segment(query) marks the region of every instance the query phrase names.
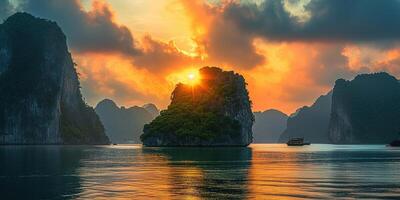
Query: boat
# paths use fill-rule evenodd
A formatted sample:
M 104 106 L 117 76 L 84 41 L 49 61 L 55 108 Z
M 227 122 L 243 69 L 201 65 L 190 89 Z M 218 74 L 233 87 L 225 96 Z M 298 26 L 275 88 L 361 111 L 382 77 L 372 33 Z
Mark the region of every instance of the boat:
M 388 144 L 387 146 L 394 147 L 400 147 L 400 132 L 398 132 L 399 137 Z
M 291 138 L 287 143 L 288 146 L 300 146 L 309 145 L 312 144 L 308 142 L 304 142 L 304 138 Z
M 399 139 L 392 141 L 389 145 L 389 146 L 394 147 L 400 147 L 400 139 Z

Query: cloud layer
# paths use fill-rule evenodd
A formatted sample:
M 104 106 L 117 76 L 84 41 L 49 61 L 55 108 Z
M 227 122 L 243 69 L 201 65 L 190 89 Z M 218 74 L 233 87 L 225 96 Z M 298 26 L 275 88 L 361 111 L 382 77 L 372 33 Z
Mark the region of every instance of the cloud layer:
M 0 20 L 3 20 L 7 17 L 12 14 L 14 8 L 12 4 L 7 0 L 0 0 Z
M 171 77 L 181 76 L 189 69 L 195 69 L 205 65 L 216 66 L 242 73 L 246 78 L 255 110 L 276 108 L 288 113 L 295 111 L 299 107 L 312 103 L 314 99 L 330 90 L 335 80 L 339 78 L 351 78 L 360 73 L 379 71 L 387 71 L 395 75 L 400 75 L 400 0 L 375 1 L 359 0 L 256 0 L 252 1 L 226 0 L 215 1 L 201 0 L 162 0 L 167 5 L 166 10 L 173 8 L 173 12 L 180 11 L 187 22 L 190 38 L 180 38 L 180 41 L 190 41 L 194 48 L 190 50 L 182 50 L 175 43 L 173 38 L 156 38 L 157 33 L 151 32 L 139 37 L 137 33 L 144 32 L 126 24 L 122 24 L 118 18 L 119 12 L 133 12 L 141 7 L 133 7 L 126 10 L 110 7 L 114 1 L 90 0 L 83 3 L 79 0 L 22 0 L 18 7 L 14 8 L 7 0 L 0 0 L 0 18 L 10 14 L 15 9 L 29 12 L 37 16 L 57 21 L 66 33 L 70 47 L 82 75 L 81 79 L 84 93 L 89 102 L 93 104 L 105 97 L 113 98 L 123 105 L 140 104 L 150 102 L 155 102 L 164 108 L 169 102 L 169 94 L 175 83 Z M 171 20 L 158 13 L 151 14 L 158 15 L 157 19 Z M 177 28 L 171 25 L 170 30 Z M 185 25 L 183 21 L 180 26 Z
M 69 43 L 75 51 L 90 52 L 94 51 L 99 52 L 121 52 L 127 54 L 136 54 L 140 51 L 134 46 L 134 39 L 129 29 L 125 26 L 117 24 L 114 19 L 114 14 L 109 5 L 101 1 L 93 1 L 90 11 L 86 11 L 79 0 L 26 0 L 18 7 L 22 10 L 37 16 L 53 20 L 60 24 L 60 25 L 68 36 Z
M 294 111 L 299 105 L 310 104 L 315 98 L 329 90 L 336 79 L 341 78 L 351 78 L 357 74 L 383 70 L 399 75 L 399 68 L 396 64 L 398 59 L 397 50 L 400 37 L 400 0 L 379 1 L 347 0 L 320 0 L 298 1 L 268 0 L 253 2 L 223 1 L 218 4 L 212 4 L 202 1 L 186 1 L 182 0 L 195 27 L 203 21 L 204 32 L 196 35 L 196 40 L 212 62 L 216 60 L 246 74 L 254 104 L 256 109 L 276 107 L 283 109 L 287 112 Z M 302 8 L 295 10 L 287 8 L 289 3 Z M 391 59 L 387 62 L 387 54 L 391 54 Z
M 396 0 L 375 1 L 355 0 L 312 0 L 304 6 L 304 14 L 309 15 L 308 19 L 302 19 L 298 16 L 285 9 L 285 0 L 266 0 L 259 5 L 253 4 L 248 4 L 232 3 L 228 4 L 224 10 L 224 15 L 225 19 L 230 21 L 240 27 L 240 29 L 245 31 L 270 40 L 287 41 L 299 40 L 320 41 L 362 41 L 400 39 L 400 1 Z

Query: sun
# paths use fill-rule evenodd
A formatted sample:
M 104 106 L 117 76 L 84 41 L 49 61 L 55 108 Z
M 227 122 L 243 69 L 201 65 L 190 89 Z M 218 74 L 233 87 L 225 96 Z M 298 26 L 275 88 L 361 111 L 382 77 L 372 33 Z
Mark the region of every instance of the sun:
M 190 85 L 196 85 L 200 83 L 200 75 L 198 71 L 191 70 L 191 71 L 186 72 L 186 81 L 183 81 Z
M 197 68 L 189 68 L 187 69 L 182 71 L 169 74 L 166 78 L 169 81 L 175 85 L 176 84 L 181 83 L 193 86 L 195 85 L 199 85 L 201 81 L 201 76 Z
M 197 71 L 191 71 L 193 72 L 188 72 L 187 75 L 187 80 L 186 82 L 191 85 L 195 85 L 199 83 L 200 81 L 199 75 Z
M 196 75 L 193 73 L 189 73 L 188 75 L 188 79 L 192 81 L 196 79 Z

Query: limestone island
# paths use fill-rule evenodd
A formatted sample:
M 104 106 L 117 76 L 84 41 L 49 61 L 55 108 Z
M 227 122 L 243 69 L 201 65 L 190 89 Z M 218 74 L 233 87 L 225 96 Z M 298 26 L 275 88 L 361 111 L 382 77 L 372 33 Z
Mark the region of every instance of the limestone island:
M 161 111 L 160 115 L 151 122 L 145 125 L 141 137 L 144 146 L 248 146 L 252 141 L 252 127 L 254 120 L 254 116 L 251 109 L 251 102 L 246 87 L 246 83 L 243 76 L 232 71 L 225 71 L 216 67 L 204 67 L 199 70 L 198 83 L 177 84 L 171 96 L 171 102 L 166 110 Z
M 78 76 L 70 53 L 67 48 L 66 37 L 59 26 L 55 22 L 38 18 L 26 13 L 16 13 L 0 24 L 0 144 L 33 144 L 37 145 L 50 144 L 86 145 L 91 144 L 109 144 L 109 139 L 105 134 L 103 126 L 94 110 L 83 101 Z

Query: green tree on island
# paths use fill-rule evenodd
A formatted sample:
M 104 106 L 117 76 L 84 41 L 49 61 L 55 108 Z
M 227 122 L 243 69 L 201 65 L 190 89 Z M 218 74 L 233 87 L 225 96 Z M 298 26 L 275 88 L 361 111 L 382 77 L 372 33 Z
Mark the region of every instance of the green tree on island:
M 171 103 L 166 110 L 162 111 L 158 117 L 150 123 L 144 126 L 144 134 L 140 137 L 144 144 L 148 146 L 197 146 L 220 145 L 237 145 L 246 146 L 251 142 L 251 127 L 254 121 L 254 117 L 251 111 L 251 103 L 248 96 L 248 92 L 245 86 L 245 82 L 242 76 L 231 71 L 227 72 L 215 67 L 205 67 L 200 70 L 200 83 L 192 85 L 179 83 L 176 87 L 171 96 Z M 243 133 L 246 132 L 245 137 L 250 137 L 243 139 Z M 249 132 L 250 136 L 246 135 Z

